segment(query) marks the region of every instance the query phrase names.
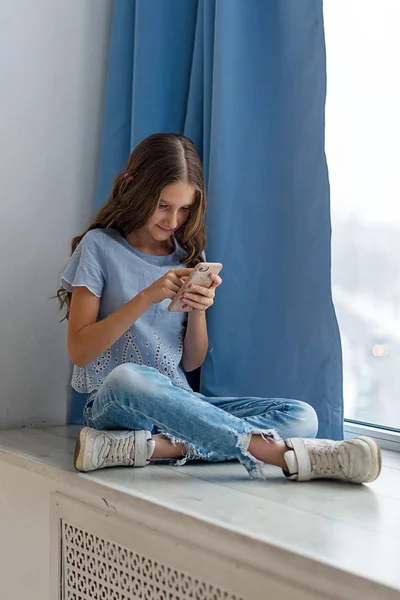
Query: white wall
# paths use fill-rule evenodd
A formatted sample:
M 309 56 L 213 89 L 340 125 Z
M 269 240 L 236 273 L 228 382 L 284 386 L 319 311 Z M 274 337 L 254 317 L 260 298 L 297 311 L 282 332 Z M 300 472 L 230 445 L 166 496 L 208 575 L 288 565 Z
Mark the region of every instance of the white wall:
M 58 274 L 66 262 L 71 238 L 79 232 L 92 215 L 101 129 L 103 96 L 106 73 L 112 0 L 1 0 L 0 7 L 0 427 L 9 427 L 41 422 L 62 423 L 66 420 L 70 370 L 66 349 L 66 324 L 60 324 L 56 300 L 50 300 L 58 285 Z

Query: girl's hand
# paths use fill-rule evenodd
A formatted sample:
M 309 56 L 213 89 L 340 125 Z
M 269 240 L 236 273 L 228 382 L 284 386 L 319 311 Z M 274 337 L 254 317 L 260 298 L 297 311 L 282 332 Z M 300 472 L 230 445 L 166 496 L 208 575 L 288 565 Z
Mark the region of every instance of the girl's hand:
M 190 291 L 184 293 L 183 296 L 187 305 L 198 311 L 204 311 L 214 304 L 215 293 L 215 289 L 222 283 L 222 279 L 218 275 L 210 274 L 210 278 L 212 279 L 212 285 L 208 288 L 194 284 L 190 284 Z
M 183 278 L 187 278 L 193 270 L 192 268 L 181 268 L 179 269 L 173 269 L 169 271 L 163 276 L 142 291 L 142 294 L 153 304 L 159 303 L 166 299 L 173 299 L 175 295 L 179 290 L 183 283 Z

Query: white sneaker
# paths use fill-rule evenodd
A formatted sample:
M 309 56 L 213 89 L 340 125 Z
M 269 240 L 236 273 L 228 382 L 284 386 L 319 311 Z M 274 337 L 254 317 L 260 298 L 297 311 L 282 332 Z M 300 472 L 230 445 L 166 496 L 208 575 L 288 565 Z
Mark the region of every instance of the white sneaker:
M 379 475 L 381 470 L 381 451 L 377 443 L 371 438 L 361 436 L 350 440 L 337 442 L 330 440 L 295 438 L 284 440 L 289 449 L 284 456 L 288 469 L 286 475 L 290 480 L 305 481 L 322 478 L 327 479 L 336 479 L 354 483 L 366 483 L 374 481 Z
M 75 468 L 79 471 L 86 472 L 108 467 L 119 466 L 142 467 L 147 465 L 154 451 L 155 443 L 151 438 L 151 433 L 143 430 L 137 431 L 116 431 L 96 430 L 85 426 L 79 433 L 76 442 L 74 461 Z

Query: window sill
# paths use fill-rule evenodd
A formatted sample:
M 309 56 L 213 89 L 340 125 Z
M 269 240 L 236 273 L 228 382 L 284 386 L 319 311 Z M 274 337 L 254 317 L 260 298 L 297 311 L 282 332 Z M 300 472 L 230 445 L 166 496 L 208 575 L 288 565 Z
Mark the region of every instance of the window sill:
M 379 444 L 382 449 L 398 452 L 400 452 L 400 433 L 395 431 L 391 431 L 368 425 L 358 424 L 351 422 L 345 421 L 344 429 L 345 439 L 348 439 L 357 435 L 366 435 L 375 439 Z
M 206 557 L 219 557 L 230 569 L 217 571 L 218 584 L 244 598 L 260 598 L 260 589 L 274 590 L 274 595 L 302 600 L 309 598 L 344 600 L 396 600 L 400 591 L 400 522 L 392 516 L 400 513 L 400 454 L 384 451 L 382 474 L 374 483 L 364 486 L 353 486 L 335 482 L 318 481 L 308 484 L 288 482 L 277 468 L 268 467 L 268 481 L 251 481 L 240 465 L 235 463 L 189 464 L 182 468 L 155 465 L 147 469 L 112 469 L 80 475 L 73 470 L 73 453 L 77 428 L 69 426 L 41 430 L 30 428 L 0 432 L 0 474 L 4 493 L 0 495 L 0 507 L 6 529 L 0 547 L 6 560 L 2 585 L 10 597 L 15 590 L 17 567 L 22 589 L 17 597 L 27 597 L 22 587 L 36 573 L 37 594 L 31 600 L 49 598 L 40 587 L 49 585 L 43 579 L 43 571 L 47 568 L 49 552 L 57 565 L 60 558 L 48 548 L 49 536 L 42 534 L 49 529 L 48 519 L 50 495 L 56 492 L 81 505 L 89 505 L 107 520 L 110 539 L 126 545 L 115 537 L 114 518 L 123 519 L 122 528 L 136 527 L 130 539 L 139 545 L 145 555 L 153 559 L 168 540 L 173 540 L 175 552 L 165 551 L 165 562 L 199 577 L 203 574 Z M 144 550 L 149 538 L 138 534 L 137 523 L 148 532 L 156 532 L 158 543 Z M 197 553 L 195 562 L 174 557 L 179 548 L 185 548 L 188 553 Z M 8 539 L 14 539 L 16 552 L 10 552 Z M 53 575 L 58 591 L 60 584 L 55 566 Z M 58 538 L 52 538 L 56 548 L 61 547 Z M 247 580 L 251 586 L 242 593 Z M 205 575 L 212 582 L 215 575 Z M 236 580 L 233 572 L 241 574 Z

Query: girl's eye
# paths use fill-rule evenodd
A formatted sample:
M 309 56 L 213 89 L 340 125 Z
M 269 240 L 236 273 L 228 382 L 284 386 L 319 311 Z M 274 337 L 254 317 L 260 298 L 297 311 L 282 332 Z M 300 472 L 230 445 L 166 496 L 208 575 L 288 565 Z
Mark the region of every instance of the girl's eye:
M 190 208 L 188 207 L 183 207 L 182 206 L 181 211 L 186 212 L 190 211 Z
M 161 204 L 163 203 L 159 204 L 159 208 L 162 209 L 168 208 L 167 207 L 167 205 L 165 204 Z

